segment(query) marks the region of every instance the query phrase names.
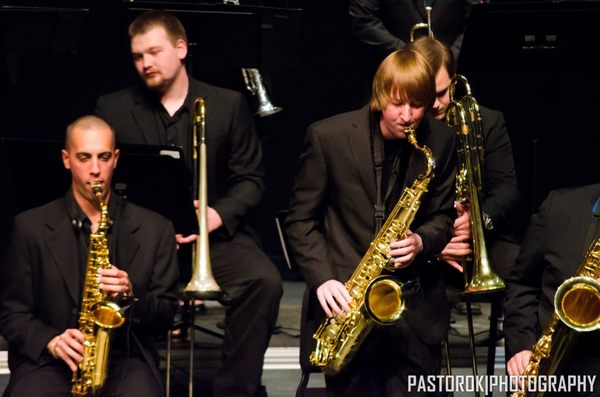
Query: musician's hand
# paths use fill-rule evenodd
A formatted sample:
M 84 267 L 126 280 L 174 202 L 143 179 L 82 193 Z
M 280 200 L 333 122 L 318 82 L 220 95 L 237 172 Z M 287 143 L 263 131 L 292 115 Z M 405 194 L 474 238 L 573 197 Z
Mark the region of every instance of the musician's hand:
M 325 282 L 317 288 L 316 293 L 318 299 L 321 306 L 328 317 L 332 317 L 334 313 L 339 316 L 343 316 L 351 310 L 349 304 L 352 299 L 345 287 L 341 282 L 332 279 Z
M 470 208 L 461 204 L 457 202 L 455 204 L 455 209 L 458 215 L 459 216 L 455 219 L 454 226 L 454 235 L 466 235 L 471 236 L 471 227 Z
M 208 225 L 208 229 L 209 233 L 221 227 L 223 224 L 222 220 L 218 212 L 211 207 L 207 207 Z
M 532 354 L 532 350 L 523 350 L 511 357 L 507 364 L 507 371 L 508 375 L 513 376 L 518 376 L 523 374 L 530 360 Z
M 197 239 L 197 235 L 196 234 L 192 234 L 187 236 L 183 236 L 182 234 L 176 234 L 177 249 L 179 249 L 181 244 L 182 245 L 187 244 L 193 242 Z
M 419 254 L 423 249 L 423 245 L 422 238 L 417 234 L 413 233 L 409 230 L 407 234 L 407 237 L 401 240 L 395 241 L 390 244 L 390 250 L 388 254 L 388 258 L 393 258 L 394 266 L 397 269 L 405 268 L 410 265 L 418 253 Z
M 221 227 L 223 224 L 222 220 L 218 212 L 211 207 L 207 207 L 208 228 L 208 232 L 210 233 L 215 230 Z M 199 202 L 198 200 L 194 200 L 194 206 L 198 211 L 199 207 Z M 194 240 L 189 240 L 192 241 Z
M 114 297 L 121 293 L 125 299 L 126 298 L 133 295 L 133 288 L 130 280 L 129 280 L 127 272 L 119 269 L 113 265 L 108 269 L 99 269 L 98 272 L 100 276 L 97 281 L 100 283 L 99 288 L 103 291 L 109 293 L 109 296 Z
M 470 218 L 470 213 L 469 208 L 458 203 L 455 203 L 455 207 L 459 216 L 454 223 L 454 235 L 451 240 L 438 256 L 439 260 L 446 262 L 462 273 L 463 269 L 460 263 L 465 256 L 471 255 L 472 252 L 470 242 L 471 237 Z
M 84 347 L 83 349 L 84 336 L 79 329 L 67 329 L 61 334 L 54 337 L 47 345 L 47 349 L 55 358 L 63 360 L 73 372 L 77 370 L 77 364 L 83 360 Z
M 208 231 L 209 233 L 221 227 L 223 223 L 221 218 L 217 211 L 210 207 L 208 207 L 207 210 Z M 181 235 L 183 234 L 176 234 L 177 249 L 179 249 L 180 245 L 188 244 L 194 242 L 197 238 L 197 234 L 193 234 L 186 236 Z M 194 199 L 194 204 L 197 210 L 198 206 L 198 201 Z

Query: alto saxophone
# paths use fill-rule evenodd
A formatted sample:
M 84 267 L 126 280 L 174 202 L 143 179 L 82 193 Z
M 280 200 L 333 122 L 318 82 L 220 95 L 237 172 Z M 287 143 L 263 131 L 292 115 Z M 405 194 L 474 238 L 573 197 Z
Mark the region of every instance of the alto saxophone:
M 320 367 L 324 373 L 331 376 L 340 373 L 349 363 L 368 334 L 376 324 L 391 325 L 400 320 L 405 311 L 405 304 L 402 290 L 403 284 L 389 274 L 395 270 L 387 256 L 391 242 L 405 237 L 421 203 L 421 197 L 427 190 L 428 185 L 432 178 L 435 164 L 431 151 L 427 146 L 417 146 L 414 129 L 408 128 L 405 132 L 410 144 L 425 155 L 427 164 L 426 171 L 415 180 L 410 188 L 406 187 L 401 196 L 351 277 L 344 285 L 352 298 L 349 312 L 342 317 L 331 317 L 322 322 L 314 335 L 316 346 L 310 357 L 311 364 Z M 388 274 L 382 275 L 386 270 Z
M 539 375 L 553 375 L 557 370 L 576 332 L 587 332 L 600 329 L 600 283 L 596 280 L 600 275 L 600 236 L 590 244 L 582 263 L 574 276 L 564 281 L 557 289 L 554 299 L 555 310 L 540 338 L 534 346 L 530 360 L 523 374 L 524 380 L 519 386 L 519 390 L 513 393 L 510 397 L 520 397 L 536 395 L 543 395 L 543 392 L 527 392 L 528 383 L 533 381 Z
M 110 222 L 107 205 L 102 198 L 103 191 L 99 182 L 92 182 L 92 190 L 100 202 L 101 214 L 99 225 L 96 233 L 91 233 L 89 243 L 85 277 L 79 319 L 79 329 L 85 337 L 83 344 L 84 350 L 82 362 L 78 364 L 78 369 L 72 373 L 72 396 L 96 396 L 104 384 L 106 377 L 110 343 L 110 331 L 123 325 L 125 319 L 121 309 L 116 303 L 107 300 L 107 294 L 99 288 L 98 277 L 98 270 L 110 268 L 107 234 Z

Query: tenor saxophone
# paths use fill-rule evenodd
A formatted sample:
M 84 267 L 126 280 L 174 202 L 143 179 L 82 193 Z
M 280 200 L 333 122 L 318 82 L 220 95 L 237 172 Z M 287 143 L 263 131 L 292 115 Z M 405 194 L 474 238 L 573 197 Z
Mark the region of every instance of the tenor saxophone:
M 564 281 L 557 289 L 554 299 L 555 310 L 539 339 L 534 346 L 530 360 L 523 374 L 524 380 L 519 386 L 519 390 L 514 392 L 510 397 L 520 397 L 538 395 L 543 395 L 543 392 L 527 392 L 529 382 L 535 382 L 535 378 L 539 375 L 554 375 L 577 332 L 587 332 L 600 329 L 600 284 L 597 280 L 600 275 L 600 236 L 590 244 L 582 263 L 574 276 Z
M 351 310 L 342 317 L 331 317 L 322 322 L 314 335 L 316 346 L 310 357 L 310 363 L 320 368 L 327 375 L 335 375 L 343 371 L 351 360 L 368 334 L 376 324 L 389 325 L 399 322 L 405 311 L 405 304 L 402 291 L 403 284 L 391 275 L 394 269 L 387 256 L 391 242 L 405 237 L 421 203 L 421 199 L 434 175 L 435 162 L 428 146 L 417 146 L 414 129 L 408 128 L 405 132 L 410 144 L 426 156 L 426 171 L 415 180 L 410 188 L 406 187 L 398 201 L 349 280 L 344 284 L 352 299 L 350 306 Z
M 84 285 L 79 316 L 79 329 L 85 337 L 83 344 L 84 350 L 82 362 L 78 364 L 78 369 L 73 372 L 71 392 L 73 396 L 94 396 L 98 394 L 105 382 L 109 354 L 111 330 L 122 326 L 125 320 L 121 308 L 114 302 L 108 301 L 106 293 L 99 288 L 98 277 L 98 270 L 110 268 L 107 234 L 110 222 L 107 205 L 102 198 L 103 191 L 99 182 L 92 182 L 92 190 L 100 202 L 101 214 L 98 230 L 90 235 Z

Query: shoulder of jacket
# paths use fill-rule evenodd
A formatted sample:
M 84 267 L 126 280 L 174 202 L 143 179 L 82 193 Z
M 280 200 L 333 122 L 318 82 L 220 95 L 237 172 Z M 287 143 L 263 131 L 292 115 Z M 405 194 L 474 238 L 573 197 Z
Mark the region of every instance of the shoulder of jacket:
M 588 197 L 592 200 L 597 199 L 600 195 L 600 184 L 590 184 L 581 186 L 569 187 L 558 189 L 552 190 L 548 196 L 553 196 L 553 202 L 557 201 L 562 202 L 570 206 L 577 205 L 578 198 Z
M 135 91 L 137 88 L 137 86 L 134 86 L 111 92 L 100 96 L 99 100 L 103 101 L 107 101 L 108 104 L 113 103 L 116 101 L 130 100 L 130 101 L 134 99 L 135 95 Z
M 15 224 L 32 225 L 39 225 L 47 222 L 58 215 L 63 213 L 65 208 L 64 198 L 59 198 L 45 204 L 24 211 L 16 215 L 14 219 Z
M 364 122 L 368 122 L 368 113 L 366 116 L 361 109 L 337 114 L 315 122 L 309 126 L 309 130 L 318 131 L 318 135 L 327 135 L 336 134 L 341 129 L 348 128 L 353 126 L 358 127 Z
M 205 95 L 209 97 L 214 95 L 226 98 L 233 100 L 238 100 L 243 95 L 238 91 L 214 85 L 207 83 L 191 78 L 190 81 L 191 90 L 194 95 Z
M 127 218 L 134 220 L 136 222 L 152 224 L 159 225 L 163 224 L 164 225 L 170 224 L 170 221 L 165 217 L 159 213 L 155 211 L 123 199 L 121 203 L 122 209 Z

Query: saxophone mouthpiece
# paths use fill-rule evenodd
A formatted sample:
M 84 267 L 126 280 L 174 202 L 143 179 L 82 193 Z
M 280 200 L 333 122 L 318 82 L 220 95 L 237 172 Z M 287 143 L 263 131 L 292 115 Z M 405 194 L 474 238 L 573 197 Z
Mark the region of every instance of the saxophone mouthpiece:
M 102 186 L 102 182 L 100 181 L 93 181 L 89 184 L 91 184 L 92 191 L 96 196 L 101 195 L 103 191 Z

